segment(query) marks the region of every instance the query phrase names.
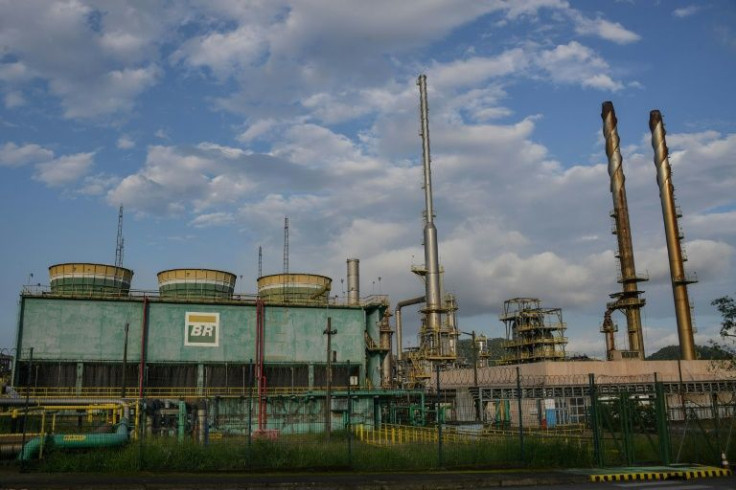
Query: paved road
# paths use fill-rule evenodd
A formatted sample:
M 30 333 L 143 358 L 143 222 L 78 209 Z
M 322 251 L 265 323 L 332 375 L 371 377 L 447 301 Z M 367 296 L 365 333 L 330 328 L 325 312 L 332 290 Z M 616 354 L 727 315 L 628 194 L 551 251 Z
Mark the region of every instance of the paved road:
M 176 490 L 295 489 L 307 489 L 408 490 L 425 490 L 489 489 L 501 487 L 534 488 L 554 487 L 560 490 L 581 490 L 585 489 L 618 490 L 736 490 L 736 476 L 685 480 L 596 483 L 589 483 L 587 475 L 575 474 L 564 471 L 492 471 L 401 473 L 328 473 L 267 475 L 263 474 L 148 474 L 122 475 L 20 473 L 15 470 L 0 470 L 0 488 L 4 489 L 99 490 Z
M 703 478 L 687 480 L 676 480 L 632 482 L 591 483 L 567 485 L 563 484 L 555 487 L 555 490 L 732 490 L 736 489 L 736 477 L 711 478 Z
M 150 490 L 179 489 L 183 490 L 264 489 L 285 488 L 290 489 L 357 489 L 361 490 L 378 489 L 384 490 L 395 489 L 417 490 L 424 489 L 440 490 L 492 488 L 512 486 L 546 487 L 555 485 L 587 482 L 587 477 L 563 472 L 503 471 L 482 472 L 377 473 L 363 474 L 356 473 L 265 475 L 241 474 L 152 475 L 140 474 L 127 476 L 78 474 L 47 474 L 10 472 L 0 473 L 0 489 L 65 489 L 74 490 L 85 489 Z

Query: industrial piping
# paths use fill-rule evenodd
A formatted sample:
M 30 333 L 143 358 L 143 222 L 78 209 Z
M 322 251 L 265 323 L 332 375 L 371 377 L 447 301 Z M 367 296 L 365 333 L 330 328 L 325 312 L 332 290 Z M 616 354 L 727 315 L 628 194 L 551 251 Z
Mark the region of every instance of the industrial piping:
M 442 311 L 437 236 L 437 231 L 433 221 L 434 215 L 432 197 L 430 158 L 430 144 L 426 79 L 426 75 L 422 74 L 418 78 L 417 83 L 420 89 L 420 114 L 421 130 L 420 134 L 422 138 L 423 148 L 424 184 L 426 212 L 425 210 L 424 243 L 426 275 L 425 279 L 426 303 L 425 311 L 427 329 L 432 332 L 439 332 L 441 325 L 440 315 Z
M 408 306 L 425 302 L 426 297 L 424 296 L 414 298 L 401 301 L 397 303 L 395 310 L 396 323 L 397 341 L 397 361 L 402 361 L 402 356 L 403 347 L 402 328 L 401 309 L 406 306 Z
M 120 446 L 128 442 L 129 436 L 128 419 L 124 418 L 117 426 L 116 431 L 110 434 L 100 434 L 96 433 L 86 434 L 60 434 L 44 436 L 43 441 L 41 437 L 36 437 L 30 440 L 23 448 L 19 454 L 18 459 L 22 461 L 27 461 L 38 454 L 42 445 L 47 445 L 55 447 L 74 449 Z
M 612 214 L 615 220 L 618 249 L 618 258 L 620 262 L 622 291 L 611 296 L 617 300 L 608 305 L 609 310 L 618 309 L 622 310 L 626 317 L 629 350 L 636 352 L 639 359 L 644 359 L 644 350 L 640 310 L 645 302 L 639 297 L 640 293 L 637 283 L 646 279 L 637 276 L 635 266 L 628 207 L 620 146 L 620 139 L 617 132 L 617 120 L 612 102 L 607 101 L 602 104 L 603 133 L 605 137 L 606 149 L 608 160 L 608 171 L 610 178 L 610 188 L 612 195 L 614 208 Z M 610 315 L 607 311 L 607 325 L 604 321 L 604 328 L 611 328 L 611 336 L 613 331 Z
M 649 124 L 652 136 L 652 144 L 654 151 L 654 162 L 657 172 L 657 181 L 659 187 L 671 276 L 679 341 L 682 360 L 695 360 L 696 356 L 687 284 L 696 282 L 695 280 L 686 278 L 678 222 L 678 213 L 675 206 L 674 189 L 671 179 L 671 170 L 665 138 L 665 132 L 660 111 L 651 110 Z

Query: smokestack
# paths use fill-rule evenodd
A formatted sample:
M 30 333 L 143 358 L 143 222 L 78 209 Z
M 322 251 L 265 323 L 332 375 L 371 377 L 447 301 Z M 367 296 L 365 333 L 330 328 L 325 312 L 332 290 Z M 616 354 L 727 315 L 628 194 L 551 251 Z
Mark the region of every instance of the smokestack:
M 425 309 L 427 329 L 431 332 L 439 332 L 441 325 L 440 314 L 442 310 L 440 284 L 437 237 L 437 231 L 433 222 L 434 214 L 433 210 L 430 163 L 430 146 L 426 79 L 426 75 L 422 74 L 418 78 L 417 83 L 420 89 L 420 108 L 421 134 L 423 145 L 424 185 L 425 197 L 425 215 L 424 238 L 426 275 L 425 279 L 426 305 Z
M 347 304 L 350 306 L 358 306 L 360 303 L 360 293 L 359 270 L 359 259 L 347 259 L 347 284 L 348 288 L 347 295 Z
M 686 279 L 685 274 L 678 222 L 678 213 L 675 206 L 674 189 L 671 179 L 671 168 L 668 157 L 668 150 L 665 139 L 665 132 L 660 111 L 651 110 L 649 124 L 652 135 L 652 144 L 654 151 L 654 162 L 657 172 L 657 180 L 660 191 L 661 202 L 669 260 L 679 340 L 682 360 L 694 360 L 696 356 L 687 285 L 696 281 Z
M 612 216 L 615 220 L 615 232 L 617 236 L 618 248 L 618 258 L 620 262 L 622 292 L 611 296 L 617 299 L 608 305 L 607 317 L 610 323 L 610 310 L 619 309 L 626 315 L 629 351 L 638 352 L 638 359 L 644 359 L 644 350 L 640 310 L 645 301 L 639 297 L 638 282 L 646 279 L 637 276 L 635 266 L 628 207 L 620 146 L 620 139 L 617 132 L 617 120 L 612 102 L 607 101 L 602 104 L 603 131 L 605 138 L 608 161 L 608 171 L 610 178 L 610 188 L 613 200 L 613 209 Z M 607 339 L 607 343 L 613 339 Z

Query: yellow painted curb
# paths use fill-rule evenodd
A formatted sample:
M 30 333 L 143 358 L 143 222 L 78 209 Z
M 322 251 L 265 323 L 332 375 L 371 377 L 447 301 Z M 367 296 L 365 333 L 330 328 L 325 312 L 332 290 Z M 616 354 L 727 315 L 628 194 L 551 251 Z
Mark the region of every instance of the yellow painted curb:
M 590 475 L 590 482 L 597 482 L 633 481 L 662 480 L 673 478 L 689 479 L 693 478 L 716 477 L 723 477 L 733 475 L 732 471 L 728 469 L 710 468 L 705 469 L 681 470 L 645 472 L 610 473 L 606 474 Z

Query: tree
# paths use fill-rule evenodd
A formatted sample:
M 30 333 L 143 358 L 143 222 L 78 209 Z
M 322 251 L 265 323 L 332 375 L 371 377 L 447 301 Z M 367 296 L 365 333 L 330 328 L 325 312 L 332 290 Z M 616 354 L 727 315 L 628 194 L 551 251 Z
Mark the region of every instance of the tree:
M 719 312 L 722 316 L 722 326 L 720 331 L 721 337 L 736 337 L 736 304 L 733 298 L 725 296 L 720 298 L 713 300 L 711 304 L 716 307 Z
M 733 343 L 736 338 L 736 303 L 733 298 L 726 296 L 712 300 L 711 304 L 716 307 L 722 317 L 720 335 L 724 340 L 729 339 Z M 733 363 L 736 364 L 736 348 L 729 345 L 718 345 L 717 347 L 729 354 Z

